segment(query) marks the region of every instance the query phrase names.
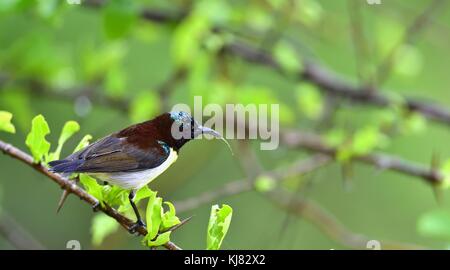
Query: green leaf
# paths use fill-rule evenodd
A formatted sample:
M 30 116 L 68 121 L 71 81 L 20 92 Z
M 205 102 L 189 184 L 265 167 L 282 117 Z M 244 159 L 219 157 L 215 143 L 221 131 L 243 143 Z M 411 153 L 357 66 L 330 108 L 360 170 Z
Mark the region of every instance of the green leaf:
M 211 213 L 208 226 L 207 235 L 207 250 L 217 250 L 219 249 L 228 230 L 231 222 L 232 214 L 232 208 L 224 203 L 220 209 L 218 205 L 213 205 L 211 209 Z
M 125 0 L 117 0 L 113 1 L 108 1 L 106 6 L 103 10 L 103 23 L 106 34 L 108 38 L 115 39 L 120 38 L 124 36 L 129 33 L 136 21 L 138 12 L 137 12 L 133 1 Z
M 364 155 L 369 153 L 377 147 L 380 143 L 382 139 L 382 136 L 380 132 L 377 128 L 369 126 L 358 131 L 356 133 L 354 136 L 352 144 L 352 148 L 353 152 L 357 155 Z
M 152 117 L 156 115 L 160 109 L 159 104 L 160 104 L 158 95 L 153 91 L 143 91 L 134 98 L 131 104 L 130 116 L 131 122 L 139 122 L 147 120 Z
M 347 137 L 345 130 L 341 129 L 333 129 L 326 134 L 324 139 L 325 139 L 326 144 L 331 147 L 337 147 L 343 144 L 345 141 Z
M 92 237 L 92 241 L 93 245 L 98 246 L 100 245 L 107 236 L 115 232 L 119 228 L 119 224 L 117 221 L 110 217 L 102 213 L 95 215 L 92 221 L 91 230 Z
M 10 48 L 5 56 L 5 61 L 8 66 L 15 68 L 16 72 L 15 76 L 24 76 L 33 78 L 41 82 L 51 82 L 61 71 L 61 69 L 69 66 L 68 57 L 61 48 L 57 46 L 55 42 L 48 35 L 43 32 L 37 32 L 21 36 Z
M 136 192 L 136 197 L 135 195 L 134 201 L 136 205 L 142 200 L 151 196 L 152 195 L 152 191 L 147 187 L 149 186 L 144 186 Z M 127 198 L 126 200 L 122 202 L 122 203 L 118 209 L 119 212 L 124 213 L 131 211 L 132 207 Z
M 101 186 L 102 190 L 103 201 L 107 203 L 108 205 L 113 206 L 121 206 L 126 204 L 130 202 L 129 201 L 128 197 L 129 191 L 116 186 L 104 185 L 106 186 Z
M 173 37 L 171 53 L 174 63 L 177 67 L 189 67 L 194 61 L 197 57 L 200 51 L 201 40 L 207 31 L 209 26 L 209 22 L 207 16 L 201 15 L 192 15 L 187 18 L 181 23 L 179 25 L 175 31 Z
M 30 97 L 24 89 L 25 88 L 19 88 L 15 86 L 11 86 L 5 85 L 0 92 L 0 106 L 4 108 L 4 110 L 12 113 L 14 117 L 15 127 L 24 131 L 28 131 L 30 123 L 34 115 L 31 109 Z
M 85 135 L 76 147 L 74 151 L 74 153 L 80 150 L 81 150 L 86 147 L 90 144 L 90 140 L 92 140 L 92 136 L 90 135 Z
M 143 240 L 144 244 L 145 244 L 149 247 L 156 247 L 161 246 L 165 244 L 170 241 L 170 239 L 171 231 L 169 231 L 158 235 L 156 239 L 154 240 L 148 240 L 150 241 Z
M 59 159 L 63 146 L 67 140 L 80 130 L 80 127 L 78 123 L 74 121 L 70 121 L 66 122 L 61 132 L 61 134 L 58 141 L 58 145 L 56 151 L 50 154 L 48 159 L 47 160 L 48 162 Z
M 384 59 L 399 42 L 402 38 L 404 31 L 404 26 L 401 21 L 386 17 L 381 20 L 375 20 L 375 31 L 376 43 L 379 54 L 380 59 Z
M 235 91 L 235 95 L 236 102 L 245 105 L 243 106 L 251 105 L 250 107 L 257 105 L 268 105 L 268 114 L 269 116 L 273 114 L 271 105 L 275 105 L 278 104 L 279 112 L 279 117 L 280 123 L 285 125 L 292 124 L 295 120 L 295 116 L 294 112 L 275 95 L 273 90 L 264 86 L 254 85 L 245 85 L 240 87 Z
M 91 177 L 86 174 L 80 174 L 79 177 L 81 183 L 84 187 L 87 192 L 93 196 L 102 203 L 103 201 L 103 194 L 102 190 L 103 190 L 101 185 L 99 185 L 95 179 Z
M 275 46 L 273 50 L 273 54 L 278 63 L 284 71 L 285 71 L 291 74 L 294 74 L 302 71 L 303 68 L 301 60 L 298 54 L 295 50 L 289 43 L 285 42 L 278 42 L 276 46 Z
M 300 4 L 296 5 L 297 9 L 295 14 L 297 15 L 297 19 L 299 20 L 307 26 L 312 27 L 316 26 L 321 20 L 323 16 L 323 9 L 319 2 L 320 1 L 312 0 L 301 0 L 303 1 L 298 1 L 299 3 Z
M 61 145 L 62 145 L 71 137 L 77 132 L 81 129 L 80 128 L 79 124 L 75 121 L 70 121 L 66 122 L 62 130 L 60 137 L 58 141 L 58 146 Z
M 253 6 L 253 7 L 246 9 L 244 14 L 241 15 L 245 21 L 245 23 L 249 25 L 251 29 L 255 29 L 255 31 L 261 32 L 265 32 L 272 28 L 274 25 L 274 16 L 268 16 L 267 12 L 266 11 L 263 7 Z
M 394 71 L 399 75 L 412 77 L 417 76 L 421 72 L 423 65 L 423 57 L 418 49 L 410 45 L 402 45 L 397 51 L 394 58 Z
M 319 118 L 322 114 L 324 108 L 324 104 L 323 99 L 321 94 L 315 85 L 304 83 L 299 85 L 296 89 L 297 99 L 297 103 L 301 112 L 302 112 L 309 118 L 315 120 Z
M 47 0 L 45 1 L 37 1 L 37 5 L 36 10 L 38 14 L 39 15 L 44 18 L 49 18 L 53 16 L 54 16 L 60 2 L 61 1 L 55 0 Z
M 401 126 L 403 134 L 419 133 L 425 131 L 427 126 L 427 122 L 426 118 L 422 115 L 416 112 L 408 112 Z
M 153 240 L 157 235 L 159 231 L 161 222 L 162 214 L 161 215 L 162 203 L 162 199 L 158 197 L 156 197 L 157 192 L 152 192 L 147 205 L 146 214 L 147 229 L 148 233 L 145 237 L 146 240 L 149 241 Z
M 386 144 L 386 138 L 380 131 L 377 127 L 371 126 L 367 126 L 357 131 L 352 137 L 351 141 L 345 141 L 346 138 L 345 133 L 336 133 L 334 139 L 329 135 L 327 140 L 329 144 L 336 144 L 339 140 L 343 140 L 340 145 L 337 145 L 338 150 L 336 154 L 337 160 L 341 162 L 348 162 L 352 157 L 357 156 L 361 156 L 366 155 L 370 153 L 378 147 L 382 146 Z M 332 142 L 332 140 L 336 140 L 336 142 Z
M 14 10 L 18 4 L 19 4 L 20 0 L 3 0 L 5 1 L 0 1 L 0 13 L 6 12 L 10 12 Z
M 417 229 L 420 234 L 427 237 L 442 238 L 450 240 L 450 213 L 443 209 L 436 209 L 422 215 L 419 219 L 417 225 Z
M 236 92 L 236 97 L 238 102 L 244 105 L 254 104 L 258 105 L 263 104 L 279 104 L 279 101 L 272 90 L 263 86 L 250 85 L 246 85 L 240 87 Z
M 163 202 L 169 207 L 169 211 L 164 212 L 163 216 L 162 214 L 162 219 L 161 230 L 166 230 L 174 226 L 179 224 L 181 222 L 177 216 L 176 217 L 176 212 L 175 208 L 173 204 L 169 202 Z
M 43 158 L 47 156 L 50 148 L 50 144 L 45 138 L 50 132 L 49 127 L 45 119 L 42 115 L 37 115 L 32 121 L 32 126 L 31 130 L 26 139 L 26 144 L 29 148 L 34 158 L 34 162 L 42 162 Z
M 115 98 L 119 98 L 123 97 L 126 93 L 126 88 L 127 78 L 125 72 L 121 67 L 122 66 L 116 66 L 107 71 L 105 82 L 105 91 L 108 96 Z
M 4 111 L 0 111 L 0 131 L 4 131 L 10 133 L 15 133 L 16 131 L 15 127 L 11 122 L 13 115 L 9 112 Z
M 276 184 L 273 178 L 266 175 L 261 175 L 256 179 L 254 183 L 256 190 L 263 193 L 273 190 L 276 186 Z
M 82 53 L 82 70 L 84 79 L 88 81 L 98 80 L 99 78 L 103 78 L 108 72 L 110 69 L 114 69 L 120 64 L 127 52 L 127 48 L 124 43 L 118 42 L 110 42 L 105 45 L 99 48 L 89 44 L 85 45 L 85 47 Z
M 440 184 L 440 187 L 446 189 L 450 187 L 450 159 L 448 159 L 443 165 L 440 170 L 443 176 L 443 180 Z
M 137 203 L 143 199 L 151 197 L 153 193 L 148 186 L 145 186 L 143 187 L 137 191 L 136 195 L 134 199 L 134 202 Z

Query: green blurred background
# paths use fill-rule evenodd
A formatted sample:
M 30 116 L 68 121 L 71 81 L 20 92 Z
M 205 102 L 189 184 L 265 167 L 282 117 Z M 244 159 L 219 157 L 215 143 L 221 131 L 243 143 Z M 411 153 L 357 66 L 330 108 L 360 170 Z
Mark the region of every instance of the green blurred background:
M 48 139 L 55 144 L 65 120 L 77 120 L 82 130 L 66 144 L 62 155 L 69 154 L 84 134 L 91 134 L 96 139 L 134 123 L 152 117 L 178 103 L 192 104 L 194 95 L 201 95 L 206 103 L 280 103 L 282 127 L 313 131 L 322 135 L 336 129 L 352 132 L 368 125 L 378 123 L 383 116 L 392 114 L 392 110 L 341 101 L 326 125 L 318 128 L 319 114 L 326 106 L 327 97 L 314 87 L 308 90 L 289 73 L 301 67 L 301 61 L 293 58 L 312 59 L 348 80 L 358 83 L 358 70 L 367 78 L 399 42 L 406 29 L 433 1 L 419 1 L 381 0 L 381 5 L 370 5 L 363 1 L 290 0 L 216 1 L 90 1 L 104 4 L 100 6 L 70 5 L 65 1 L 51 0 L 7 0 L 0 2 L 0 109 L 12 112 L 17 131 L 13 136 L 2 132 L 0 138 L 25 150 L 25 138 L 30 128 L 30 121 L 37 113 L 45 116 L 52 131 Z M 313 199 L 352 231 L 366 235 L 371 239 L 413 243 L 431 248 L 446 248 L 450 237 L 450 226 L 435 238 L 417 229 L 417 223 L 424 214 L 437 209 L 449 210 L 448 192 L 444 191 L 441 205 L 436 201 L 432 187 L 421 179 L 354 163 L 350 187 L 344 187 L 339 161 L 309 175 L 312 184 L 306 185 L 295 194 Z M 61 190 L 55 184 L 26 166 L 6 156 L 0 156 L 0 208 L 47 249 L 65 249 L 68 240 L 79 240 L 83 249 L 142 249 L 140 239 L 121 229 L 106 238 L 101 246 L 92 246 L 90 233 L 91 219 L 94 214 L 87 205 L 71 195 L 60 213 L 55 213 Z M 450 103 L 449 85 L 450 9 L 447 4 L 429 16 L 427 25 L 408 44 L 402 44 L 396 52 L 389 78 L 381 88 L 394 98 L 403 95 L 426 101 L 436 101 L 448 110 Z M 213 201 L 229 204 L 234 210 L 231 226 L 222 249 L 348 249 L 345 245 L 331 240 L 320 230 L 301 217 L 291 217 L 256 191 Z M 224 184 L 246 176 L 236 156 L 232 156 L 220 141 L 196 141 L 184 146 L 177 163 L 149 186 L 167 201 L 176 201 L 197 196 L 203 192 L 219 188 Z M 386 135 L 386 141 L 381 150 L 428 166 L 433 155 L 437 155 L 443 164 L 450 156 L 449 131 L 447 126 L 415 116 L 402 120 L 402 131 Z M 286 69 L 284 74 L 220 53 L 220 47 L 228 41 L 238 39 L 273 53 Z M 195 216 L 191 221 L 172 235 L 172 240 L 185 249 L 204 249 L 206 231 L 211 203 L 188 212 L 180 213 L 180 217 Z M 259 141 L 252 141 L 251 146 L 265 170 L 274 169 L 311 154 L 302 150 L 289 150 L 281 146 L 275 151 L 259 151 Z M 176 15 L 181 10 L 191 12 L 179 22 L 159 23 L 138 19 L 136 15 L 143 8 Z M 363 29 L 366 49 L 365 55 L 356 56 L 352 34 L 355 24 Z M 171 85 L 166 105 L 157 92 L 182 69 L 183 77 Z M 0 249 L 16 248 L 0 235 Z M 305 178 L 298 178 L 285 188 L 294 190 Z M 218 25 L 227 31 L 217 33 L 206 30 Z M 356 6 L 359 10 L 353 27 L 351 17 Z M 232 145 L 238 155 L 239 142 L 232 140 Z M 128 111 L 119 104 L 131 104 Z

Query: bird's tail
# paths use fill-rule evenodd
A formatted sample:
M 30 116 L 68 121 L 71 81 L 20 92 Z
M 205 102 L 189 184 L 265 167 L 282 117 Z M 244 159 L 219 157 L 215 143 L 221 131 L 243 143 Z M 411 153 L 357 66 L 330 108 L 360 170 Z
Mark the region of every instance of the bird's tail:
M 78 167 L 81 165 L 82 161 L 80 160 L 58 160 L 50 162 L 49 161 L 50 171 L 63 174 L 77 172 Z

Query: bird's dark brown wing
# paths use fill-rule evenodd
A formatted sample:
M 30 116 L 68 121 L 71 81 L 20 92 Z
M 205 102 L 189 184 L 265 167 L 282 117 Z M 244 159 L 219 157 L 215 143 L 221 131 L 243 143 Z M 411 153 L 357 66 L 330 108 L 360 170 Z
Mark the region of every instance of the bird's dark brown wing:
M 85 172 L 98 173 L 121 172 L 131 172 L 154 168 L 162 164 L 170 154 L 170 150 L 163 143 L 156 141 L 149 144 L 145 151 L 140 150 L 136 145 L 127 143 L 127 137 L 118 137 L 114 134 L 104 138 L 69 156 L 66 159 L 53 162 L 49 164 L 55 172 L 67 173 L 72 172 Z

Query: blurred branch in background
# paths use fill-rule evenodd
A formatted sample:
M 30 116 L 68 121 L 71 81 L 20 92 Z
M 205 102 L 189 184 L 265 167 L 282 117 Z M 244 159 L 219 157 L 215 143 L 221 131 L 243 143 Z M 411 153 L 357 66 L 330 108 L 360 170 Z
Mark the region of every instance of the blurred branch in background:
M 350 230 L 346 227 L 330 213 L 315 202 L 307 198 L 290 197 L 288 192 L 279 189 L 268 193 L 268 197 L 278 206 L 284 210 L 290 213 L 303 218 L 315 226 L 331 239 L 340 244 L 346 247 L 356 249 L 364 249 L 369 248 L 368 245 L 372 239 L 364 235 L 355 233 Z M 382 240 L 380 241 L 382 249 L 392 250 L 401 249 L 401 250 L 416 249 L 423 250 L 425 247 L 413 244 Z
M 369 45 L 363 29 L 364 25 L 364 20 L 361 7 L 364 3 L 360 1 L 356 0 L 347 0 L 347 3 L 351 30 L 352 42 L 354 49 L 356 74 L 358 78 L 358 82 L 361 88 L 365 88 L 370 89 L 373 87 L 374 81 L 373 75 L 370 71 L 369 65 L 371 65 L 370 61 L 372 58 L 372 51 Z
M 353 157 L 354 159 L 374 166 L 385 171 L 387 169 L 396 171 L 411 176 L 418 177 L 433 185 L 443 184 L 444 177 L 438 169 L 434 168 L 426 168 L 420 164 L 416 164 L 400 159 L 400 158 L 384 154 L 377 154 L 372 154 Z M 281 139 L 281 143 L 290 148 L 297 149 L 306 149 L 313 152 L 317 152 L 328 155 L 332 157 L 336 156 L 338 149 L 328 146 L 320 137 L 320 136 L 309 133 L 304 133 L 297 131 L 288 132 L 282 133 Z
M 218 199 L 235 195 L 255 190 L 254 182 L 257 178 L 246 178 L 239 180 L 229 182 L 221 187 L 214 190 L 208 191 L 186 200 L 175 202 L 174 203 L 179 213 L 195 209 L 205 204 L 210 203 Z M 310 159 L 298 161 L 287 168 L 282 168 L 263 173 L 266 176 L 270 177 L 274 182 L 274 184 L 278 184 L 286 178 L 298 175 L 302 175 L 322 167 L 328 163 L 331 159 L 323 155 L 312 156 Z
M 14 247 L 19 250 L 42 250 L 46 248 L 37 240 L 24 228 L 8 213 L 3 209 L 0 214 L 0 235 L 10 243 Z
M 26 91 L 35 97 L 43 96 L 72 103 L 78 99 L 84 97 L 94 101 L 96 105 L 109 107 L 126 113 L 129 109 L 129 101 L 110 97 L 101 94 L 102 91 L 98 91 L 97 86 L 92 85 L 81 87 L 66 89 L 55 89 L 39 81 L 30 79 L 15 79 L 12 75 L 5 73 L 0 73 L 0 88 L 4 91 L 8 91 L 3 87 L 10 83 L 14 83 L 23 86 L 20 91 Z
M 334 75 L 327 69 L 312 62 L 305 62 L 303 69 L 298 74 L 298 79 L 309 81 L 319 86 L 321 89 L 329 94 L 334 95 L 357 102 L 370 104 L 378 106 L 389 106 L 397 102 L 391 99 L 388 95 L 384 94 L 378 89 L 372 89 L 375 91 L 359 91 L 360 89 Z M 252 47 L 241 42 L 233 42 L 229 44 L 225 44 L 223 50 L 248 61 L 257 63 L 268 66 L 278 71 L 282 71 L 280 67 L 273 57 L 269 54 L 259 49 Z M 413 111 L 418 111 L 428 118 L 450 125 L 450 111 L 447 109 L 438 105 L 425 103 L 408 98 L 404 98 L 405 107 Z M 143 16 L 144 13 L 161 13 L 154 10 L 146 10 L 141 12 L 141 18 L 159 23 L 164 23 L 169 22 L 173 23 L 178 21 L 178 16 L 173 17 L 169 15 L 163 17 L 164 19 Z M 215 31 L 224 31 L 220 28 L 216 28 Z M 427 11 L 424 16 L 425 18 L 429 15 Z M 436 2 L 442 2 L 439 0 Z
M 364 90 L 351 84 L 336 76 L 330 71 L 309 60 L 303 64 L 303 70 L 299 70 L 297 75 L 299 80 L 305 80 L 315 84 L 328 94 L 333 95 L 351 100 L 351 101 L 386 107 L 398 103 L 398 101 L 393 99 L 388 95 L 379 89 L 373 89 L 373 91 L 359 91 Z M 281 72 L 282 70 L 274 58 L 269 54 L 264 51 L 241 42 L 232 42 L 224 45 L 223 51 L 239 57 L 245 60 L 267 66 Z M 405 105 L 409 110 L 418 112 L 431 119 L 450 125 L 450 112 L 447 108 L 434 104 L 430 104 L 408 98 L 403 98 Z M 146 9 L 140 12 L 141 18 L 158 23 L 175 23 L 188 14 L 185 12 L 177 13 L 183 15 L 175 15 L 162 11 Z M 419 23 L 414 23 L 414 25 L 422 26 L 425 19 L 429 16 L 428 13 L 434 10 L 441 0 L 436 0 L 437 3 L 431 6 L 423 15 L 418 18 Z M 87 6 L 100 7 L 105 1 L 86 1 Z M 224 31 L 221 27 L 216 27 L 214 30 L 219 32 Z M 160 14 L 157 16 L 146 16 L 143 14 Z M 96 3 L 91 6 L 90 2 Z
M 299 79 L 309 81 L 315 84 L 328 94 L 342 98 L 349 99 L 350 101 L 384 107 L 393 105 L 399 102 L 397 99 L 393 99 L 388 95 L 379 90 L 373 91 L 360 91 L 361 89 L 352 85 L 336 76 L 328 70 L 312 62 L 308 62 L 304 64 L 304 69 L 298 73 Z M 85 95 L 96 100 L 96 104 L 101 105 L 106 105 L 126 111 L 128 108 L 127 102 L 119 99 L 95 95 L 96 92 L 94 87 L 88 86 L 81 89 L 66 91 L 60 91 L 60 89 L 49 89 L 39 82 L 33 81 L 23 81 L 33 90 L 32 93 L 38 95 L 42 94 L 72 101 L 75 98 Z M 271 55 L 261 50 L 241 42 L 233 42 L 224 46 L 224 51 L 248 61 L 257 63 L 268 66 L 278 71 L 282 71 L 280 67 Z M 450 125 L 450 111 L 446 108 L 435 104 L 427 103 L 408 98 L 403 98 L 403 103 L 409 110 L 419 112 L 428 118 Z M 166 82 L 162 84 L 159 91 L 162 95 L 164 102 L 166 94 L 164 93 L 173 88 L 173 84 L 184 76 L 183 71 L 179 70 Z M 158 22 L 172 22 L 177 20 L 168 15 L 166 16 L 148 16 L 142 18 Z M 0 79 L 0 84 L 4 84 L 10 81 L 6 74 L 1 74 Z M 162 13 L 160 12 L 147 10 L 142 13 Z M 93 1 L 96 6 L 104 1 Z
M 299 79 L 308 81 L 318 86 L 328 94 L 347 99 L 354 102 L 384 107 L 387 107 L 398 103 L 398 100 L 394 100 L 388 95 L 377 89 L 373 91 L 364 91 L 339 78 L 330 71 L 312 62 L 305 63 L 304 70 L 298 74 Z M 243 43 L 234 43 L 226 46 L 225 50 L 248 61 L 268 66 L 276 70 L 281 71 L 280 67 L 272 56 L 262 51 L 255 49 L 250 46 Z M 450 111 L 446 108 L 435 104 L 431 104 L 408 98 L 403 98 L 404 105 L 410 110 L 419 112 L 428 118 L 450 126 Z
M 331 239 L 345 247 L 357 249 L 366 249 L 368 242 L 372 239 L 363 235 L 354 233 L 343 225 L 333 216 L 324 209 L 318 204 L 310 199 L 294 197 L 279 187 L 277 187 L 260 193 L 271 201 L 271 202 L 287 212 L 303 218 L 308 222 L 315 226 Z M 254 179 L 249 178 L 230 182 L 216 189 L 208 191 L 191 198 L 180 201 L 174 203 L 178 212 L 183 212 L 190 211 L 202 206 L 218 200 L 221 198 L 233 196 L 248 192 L 254 191 L 259 192 L 255 186 Z M 274 185 L 279 186 L 284 179 L 291 177 L 298 176 L 307 174 L 324 166 L 330 162 L 331 158 L 318 154 L 310 158 L 296 162 L 287 168 L 281 168 L 268 172 L 262 172 L 260 174 L 270 178 Z M 383 249 L 423 249 L 425 248 L 417 245 L 383 240 Z
M 376 71 L 377 77 L 377 85 L 380 86 L 388 79 L 391 72 L 394 60 L 395 57 L 402 45 L 414 42 L 414 40 L 423 30 L 429 21 L 431 17 L 436 11 L 445 9 L 443 7 L 446 2 L 445 0 L 432 0 L 425 10 L 416 17 L 407 28 L 401 39 L 392 49 L 378 67 Z
M 366 58 L 375 58 L 368 37 L 364 35 L 363 15 L 357 0 L 348 0 L 348 6 L 359 80 L 356 84 L 319 63 L 319 59 L 305 59 L 300 53 L 298 58 L 302 60 L 299 67 L 288 73 L 272 50 L 280 40 L 285 42 L 285 35 L 290 24 L 290 15 L 298 11 L 290 6 L 293 2 L 277 8 L 275 25 L 262 31 L 255 31 L 253 38 L 245 38 L 246 33 L 240 34 L 228 29 L 228 25 L 213 24 L 208 31 L 215 35 L 228 34 L 233 38 L 223 40 L 215 54 L 220 65 L 227 66 L 226 61 L 230 59 L 244 60 L 245 64 L 259 64 L 274 74 L 283 74 L 285 81 L 299 83 L 308 82 L 324 93 L 327 102 L 322 113 L 322 118 L 311 124 L 321 131 L 320 126 L 331 127 L 338 109 L 347 104 L 340 101 L 348 101 L 360 104 L 364 108 L 371 106 L 385 108 L 400 107 L 408 112 L 415 112 L 442 124 L 446 127 L 450 127 L 450 112 L 448 106 L 423 101 L 407 97 L 381 89 L 380 85 L 388 78 L 392 68 L 392 63 L 399 47 L 414 40 L 443 1 L 430 1 L 430 5 L 413 20 L 400 41 L 388 54 L 379 67 L 378 74 L 372 70 L 372 65 L 365 71 Z M 339 158 L 340 146 L 330 145 L 321 135 L 296 130 L 282 133 L 281 144 L 297 154 L 304 149 L 313 154 L 309 158 L 294 163 L 287 168 L 280 168 L 266 172 L 259 162 L 258 157 L 252 150 L 248 140 L 239 141 L 239 160 L 245 174 L 243 179 L 227 183 L 219 188 L 211 190 L 175 203 L 178 212 L 189 211 L 207 203 L 213 202 L 221 198 L 254 191 L 259 192 L 287 213 L 302 217 L 320 230 L 331 239 L 349 248 L 365 248 L 370 238 L 354 233 L 314 201 L 305 196 L 285 191 L 281 185 L 286 178 L 305 175 L 335 161 L 345 166 Z M 104 106 L 127 114 L 134 108 L 129 96 L 108 96 L 105 85 L 98 82 L 98 78 L 84 82 L 78 87 L 51 87 L 44 82 L 25 78 L 1 70 L 0 77 L 0 87 L 10 84 L 25 86 L 17 88 L 34 96 L 44 96 L 72 103 L 81 98 L 86 98 L 96 105 Z M 438 167 L 432 164 L 429 168 L 389 154 L 373 153 L 371 148 L 371 153 L 351 156 L 346 162 L 358 161 L 383 170 L 391 170 L 422 179 L 436 187 L 444 182 L 444 176 Z M 132 12 L 139 15 L 141 19 L 161 24 L 177 32 L 192 15 L 194 4 L 189 1 L 177 10 L 172 10 L 172 4 L 168 10 L 146 8 Z M 170 109 L 170 99 L 179 85 L 190 84 L 190 67 L 175 66 L 152 90 L 158 95 L 156 101 L 160 102 L 159 110 L 166 111 Z M 45 168 L 34 164 L 26 154 L 0 141 L 0 147 L 6 153 L 26 163 L 58 183 L 64 190 L 62 201 L 72 192 L 92 205 L 99 203 L 75 185 L 77 183 L 48 172 Z M 230 71 L 218 68 L 219 78 L 234 87 L 242 81 L 230 76 Z M 107 206 L 102 211 L 116 219 L 124 227 L 129 229 L 130 221 Z M 392 249 L 413 249 L 422 247 L 408 244 L 388 242 L 383 241 L 383 248 Z M 91 8 L 107 8 L 108 0 L 87 0 L 82 3 Z M 257 185 L 263 179 L 267 189 L 263 190 Z M 167 249 L 179 249 L 175 244 L 169 243 Z M 315 29 L 304 27 L 306 31 L 314 32 Z M 217 67 L 206 65 L 205 69 Z M 242 91 L 242 88 L 235 87 L 236 91 Z M 295 40 L 287 40 L 294 45 Z M 242 26 L 243 32 L 249 30 Z M 242 69 L 239 76 L 246 72 Z M 377 75 L 379 80 L 378 86 L 376 80 Z M 198 39 L 199 44 L 205 45 Z M 142 235 L 147 231 L 140 231 Z
M 34 158 L 17 148 L 0 140 L 0 149 L 3 153 L 24 163 L 30 166 L 56 183 L 62 188 L 75 195 L 92 206 L 95 211 L 99 210 L 114 219 L 123 227 L 129 231 L 134 224 L 134 222 L 106 204 L 102 205 L 98 200 L 76 185 L 75 181 L 72 181 L 58 174 L 51 172 L 45 167 L 39 164 L 34 163 L 33 159 Z M 177 250 L 182 249 L 170 241 L 164 245 L 165 248 L 171 250 Z M 147 230 L 141 226 L 137 228 L 137 232 L 141 235 L 146 236 Z

